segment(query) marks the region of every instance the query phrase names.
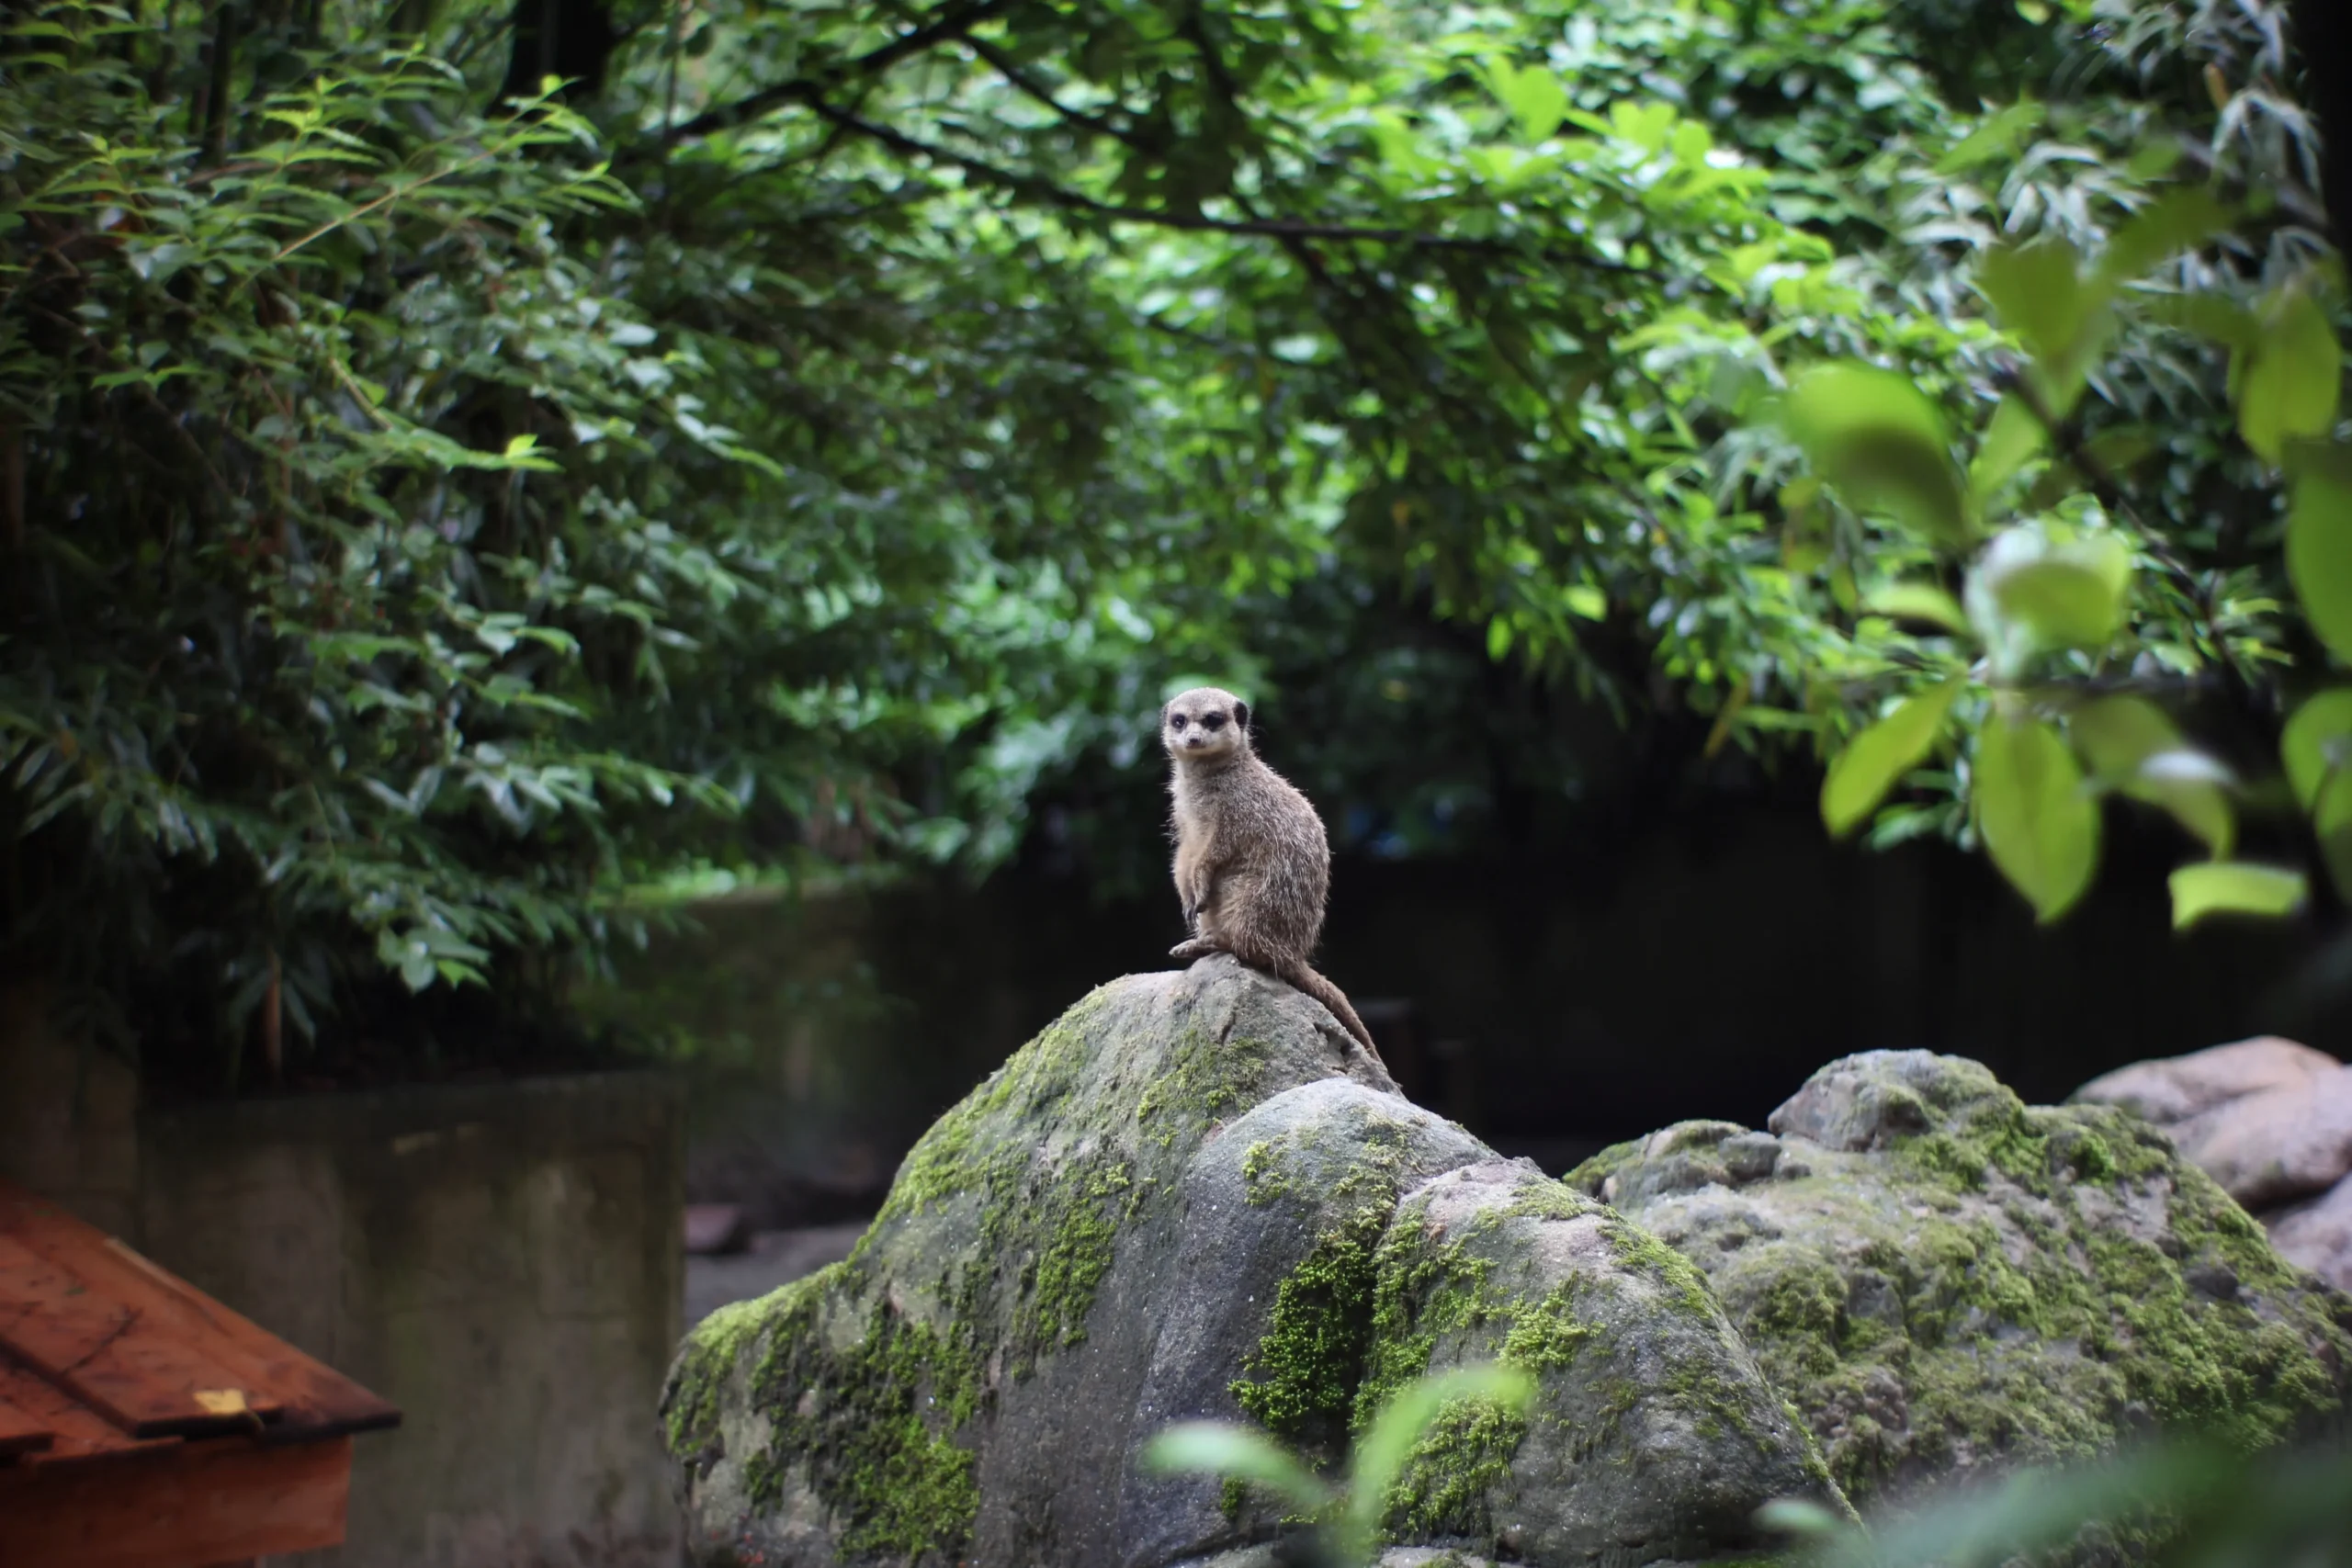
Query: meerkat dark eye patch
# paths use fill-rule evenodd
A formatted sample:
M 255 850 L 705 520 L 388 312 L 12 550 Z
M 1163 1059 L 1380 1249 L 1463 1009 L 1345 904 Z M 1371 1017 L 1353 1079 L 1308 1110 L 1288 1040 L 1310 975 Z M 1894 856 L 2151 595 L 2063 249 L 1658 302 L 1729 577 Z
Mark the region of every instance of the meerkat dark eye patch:
M 1213 731 L 1222 728 L 1226 722 L 1226 716 L 1219 713 L 1211 713 L 1204 717 L 1202 721 L 1204 727 Z
M 1168 722 L 1170 728 L 1176 730 L 1182 730 L 1186 727 L 1187 721 L 1186 716 L 1180 714 L 1170 715 Z

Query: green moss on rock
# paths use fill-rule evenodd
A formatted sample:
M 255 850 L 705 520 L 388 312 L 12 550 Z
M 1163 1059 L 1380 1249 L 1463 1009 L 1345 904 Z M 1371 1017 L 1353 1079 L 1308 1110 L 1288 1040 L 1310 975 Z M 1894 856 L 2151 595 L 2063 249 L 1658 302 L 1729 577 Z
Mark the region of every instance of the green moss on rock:
M 688 1337 L 671 1374 L 662 1406 L 670 1451 L 684 1462 L 706 1464 L 718 1445 L 720 1397 L 726 1380 L 735 1372 L 744 1349 L 756 1337 L 776 1304 L 819 1289 L 811 1278 L 789 1283 L 764 1300 L 727 1304 L 705 1317 Z
M 1627 1216 L 1699 1265 L 1766 1369 L 1804 1415 L 1838 1483 L 1859 1503 L 1984 1465 L 2091 1455 L 2145 1426 L 2194 1426 L 2251 1449 L 2290 1436 L 2343 1409 L 2352 1353 L 2352 1318 L 2342 1300 L 2312 1289 L 2273 1252 L 2257 1226 L 2153 1130 L 2108 1107 L 2029 1108 L 1977 1065 L 1915 1053 L 1882 1053 L 1831 1065 L 1774 1117 L 1783 1173 L 1749 1181 L 1674 1188 L 1629 1156 L 1599 1178 L 1635 1194 Z
M 1389 1202 L 1364 1201 L 1318 1236 L 1307 1255 L 1279 1285 L 1267 1331 L 1230 1391 L 1244 1411 L 1270 1431 L 1295 1445 L 1326 1446 L 1343 1431 L 1362 1381 L 1365 1354 L 1372 1336 L 1376 1250 L 1389 1218 Z
M 933 1551 L 954 1559 L 967 1542 L 979 1502 L 972 1451 L 956 1438 L 980 1409 L 981 1370 L 976 1346 L 963 1328 L 942 1331 L 901 1314 L 886 1301 L 875 1307 L 850 1345 L 837 1348 L 825 1334 L 823 1286 L 804 1292 L 769 1320 L 767 1349 L 750 1382 L 755 1403 L 770 1415 L 774 1432 L 764 1456 L 748 1470 L 752 1504 L 770 1507 L 780 1502 L 786 1475 L 802 1475 L 839 1525 L 844 1552 L 910 1560 Z
M 1459 1537 L 1483 1540 L 1494 1536 L 1494 1505 L 1510 1490 L 1510 1462 L 1528 1433 L 1527 1418 L 1488 1399 L 1458 1399 L 1443 1404 L 1385 1501 L 1383 1529 L 1391 1540 L 1430 1540 Z

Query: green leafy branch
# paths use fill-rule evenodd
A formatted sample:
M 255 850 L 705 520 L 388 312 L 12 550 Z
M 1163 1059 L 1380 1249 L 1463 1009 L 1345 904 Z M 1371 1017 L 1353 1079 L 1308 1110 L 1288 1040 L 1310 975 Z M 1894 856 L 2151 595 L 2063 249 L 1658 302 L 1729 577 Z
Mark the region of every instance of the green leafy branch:
M 1955 736 L 1968 743 L 1967 788 L 1973 825 L 1996 865 L 2046 921 L 2061 917 L 2088 887 L 2099 856 L 2099 794 L 2120 794 L 2162 807 L 2207 847 L 2211 858 L 2174 874 L 2175 924 L 2185 927 L 2215 913 L 2285 914 L 2305 901 L 2303 874 L 2290 868 L 2233 860 L 2239 782 L 2219 760 L 2189 744 L 2162 708 L 2143 695 L 2098 693 L 2103 673 L 2148 662 L 2132 634 L 2137 562 L 2154 559 L 2193 592 L 2196 584 L 2068 424 L 2123 310 L 2146 310 L 2226 349 L 2238 431 L 2249 449 L 2282 470 L 2292 489 L 2287 527 L 2287 572 L 2315 632 L 2336 656 L 2352 660 L 2352 450 L 2334 443 L 2343 356 L 2315 276 L 2295 277 L 2245 307 L 2214 290 L 2147 296 L 2129 288 L 2161 263 L 2225 234 L 2233 216 L 2204 188 L 2189 186 L 2150 200 L 2095 259 L 2050 236 L 1992 253 L 1978 268 L 1977 288 L 2029 356 L 1960 466 L 1942 410 L 1906 376 L 1855 363 L 1822 365 L 1798 378 L 1781 410 L 1785 428 L 1849 506 L 1894 519 L 1962 579 L 1958 599 L 1935 577 L 1892 582 L 1868 600 L 1868 611 L 1927 629 L 1928 677 L 1834 758 L 1821 795 L 1824 821 L 1839 836 L 1868 821 L 1892 790 Z M 2351 872 L 2331 761 L 2346 743 L 2344 704 L 2316 698 L 2289 727 L 2283 758 L 2331 864 Z

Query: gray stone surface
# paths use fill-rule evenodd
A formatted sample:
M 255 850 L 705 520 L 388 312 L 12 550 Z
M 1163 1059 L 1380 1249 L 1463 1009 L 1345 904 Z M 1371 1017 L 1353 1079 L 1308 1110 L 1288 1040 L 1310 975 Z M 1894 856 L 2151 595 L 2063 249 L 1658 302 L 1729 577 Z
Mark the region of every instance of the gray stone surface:
M 2339 1289 L 2352 1291 L 2352 1177 L 2347 1177 L 2324 1194 L 2278 1211 L 2265 1217 L 2274 1245 L 2289 1260 L 2319 1275 Z
M 2316 1285 L 2279 1256 L 2246 1214 L 2145 1122 L 2111 1106 L 2027 1107 L 1976 1063 L 1919 1052 L 1879 1052 L 1825 1066 L 1756 1134 L 1719 1122 L 1689 1122 L 1605 1152 L 1569 1176 L 1568 1184 L 1607 1201 L 1699 1266 L 1770 1375 L 1793 1397 L 1847 1494 L 1860 1506 L 1899 1501 L 1922 1483 L 2022 1461 L 2090 1454 L 2160 1421 L 2210 1422 L 2252 1444 L 2340 1420 L 2352 1371 L 2352 1300 Z
M 147 1117 L 141 1134 L 140 1236 L 153 1259 L 395 1404 L 403 1425 L 356 1439 L 345 1546 L 271 1562 L 291 1568 L 674 1568 L 678 1532 L 654 1410 L 679 1323 L 684 1107 L 674 1083 L 655 1075 L 623 1073 L 475 1087 L 407 1089 L 196 1107 Z
M 1498 1354 L 1533 1372 L 1543 1393 L 1525 1423 L 1473 1404 L 1448 1411 L 1410 1472 L 1387 1522 L 1400 1544 L 1449 1544 L 1537 1564 L 1642 1564 L 1753 1551 L 1755 1506 L 1793 1490 L 1837 1502 L 1815 1453 L 1688 1265 L 1611 1214 L 1404 1100 L 1313 1002 L 1271 979 L 1214 956 L 1183 972 L 1122 979 L 1085 999 L 939 1122 L 910 1156 L 874 1228 L 849 1259 L 763 1300 L 715 1313 L 683 1347 L 663 1404 L 695 1558 L 709 1565 L 962 1560 L 989 1568 L 1174 1564 L 1261 1547 L 1275 1535 L 1273 1513 L 1246 1493 L 1137 1472 L 1139 1448 L 1169 1422 L 1250 1416 L 1328 1463 L 1372 1403 L 1420 1371 Z
M 1825 1467 L 1781 1393 L 1770 1385 L 1693 1266 L 1605 1207 L 1521 1164 L 1489 1161 L 1452 1171 L 1408 1196 L 1384 1238 L 1378 1274 L 1373 1382 L 1389 1386 L 1421 1370 L 1500 1359 L 1534 1371 L 1539 1391 L 1532 1420 L 1484 1439 L 1474 1427 L 1441 1432 L 1453 1442 L 1409 1517 L 1408 1539 L 1476 1541 L 1508 1562 L 1554 1563 L 1690 1561 L 1756 1542 L 1752 1517 L 1763 1498 L 1829 1495 Z
M 2303 1086 L 2316 1077 L 2336 1070 L 2341 1064 L 2325 1053 L 2280 1037 L 2265 1036 L 2212 1047 L 2183 1055 L 2135 1063 L 2097 1077 L 2075 1092 L 2073 1102 L 2115 1104 L 2159 1125 L 2170 1128 L 2246 1095 Z
M 2352 1172 L 2352 1066 L 2340 1066 L 2294 1084 L 2237 1098 L 2177 1125 L 2172 1133 L 2184 1156 L 2200 1167 L 2243 1204 L 2258 1211 L 2323 1192 Z

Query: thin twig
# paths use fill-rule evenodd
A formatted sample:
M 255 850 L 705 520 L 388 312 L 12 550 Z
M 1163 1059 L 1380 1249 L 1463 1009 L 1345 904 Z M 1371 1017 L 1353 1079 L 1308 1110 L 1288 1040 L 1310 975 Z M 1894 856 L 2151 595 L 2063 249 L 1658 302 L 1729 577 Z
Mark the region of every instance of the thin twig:
M 877 73 L 946 39 L 960 36 L 980 23 L 1012 8 L 1017 0 L 980 0 L 975 4 L 944 6 L 931 22 L 854 60 L 839 71 L 821 76 L 797 78 L 759 90 L 732 104 L 708 110 L 674 130 L 674 138 L 699 138 L 733 128 L 789 103 L 806 101 L 847 80 Z
M 1136 151 L 1156 156 L 1160 153 L 1130 129 L 1114 124 L 1106 117 L 1068 106 L 1057 99 L 1050 89 L 1028 75 L 1009 53 L 978 38 L 966 37 L 962 41 L 1012 85 L 1067 121 L 1112 139 Z
M 1588 269 L 1656 278 L 1655 271 L 1546 246 L 1531 248 L 1510 241 L 1462 238 L 1396 227 L 1372 227 L 1303 220 L 1227 220 L 1204 215 L 1107 203 L 1034 175 L 1024 175 L 954 150 L 918 140 L 890 127 L 868 121 L 812 96 L 804 101 L 819 116 L 907 156 L 924 158 L 952 166 L 987 185 L 1101 219 L 1187 231 L 1280 238 L 1399 244 L 1484 254 L 1515 254 Z
M 2059 420 L 2030 378 L 2014 365 L 2004 365 L 1996 371 L 1996 384 L 2006 392 L 2016 395 L 2041 426 L 2060 456 L 2085 479 L 2090 492 L 2105 510 L 2126 518 L 2143 536 L 2148 554 L 2194 591 L 2210 622 L 2212 610 L 2193 570 L 2159 540 L 2131 502 L 2115 476 L 2087 450 L 2074 422 Z

